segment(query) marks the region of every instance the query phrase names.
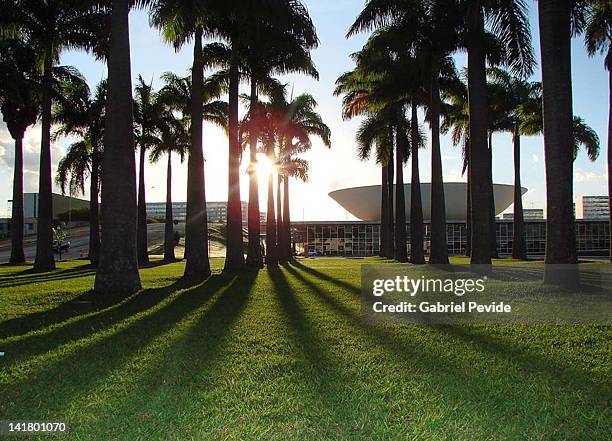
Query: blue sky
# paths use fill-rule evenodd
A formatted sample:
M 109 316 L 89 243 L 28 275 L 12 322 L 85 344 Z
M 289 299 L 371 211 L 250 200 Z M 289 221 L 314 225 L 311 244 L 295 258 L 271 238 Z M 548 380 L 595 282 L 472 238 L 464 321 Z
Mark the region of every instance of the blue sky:
M 306 0 L 306 4 L 318 31 L 321 46 L 312 54 L 320 75 L 319 82 L 299 75 L 284 77 L 283 81 L 291 83 L 296 93 L 309 92 L 318 100 L 320 114 L 332 130 L 332 147 L 329 151 L 317 140 L 312 150 L 304 156 L 311 161 L 310 183 L 292 183 L 292 219 L 344 220 L 352 217 L 326 195 L 337 188 L 359 185 L 379 184 L 381 170 L 371 161 L 361 162 L 356 158 L 354 136 L 360 120 L 343 121 L 340 114 L 341 99 L 332 96 L 334 82 L 339 75 L 353 67 L 349 54 L 359 50 L 367 37 L 366 33 L 346 40 L 343 36 L 365 3 L 360 0 L 338 0 L 334 1 Z M 583 151 L 575 162 L 575 196 L 586 194 L 604 195 L 607 191 L 605 157 L 608 111 L 608 80 L 602 57 L 588 58 L 580 38 L 573 41 L 573 83 L 574 113 L 584 118 L 599 134 L 603 152 L 595 163 L 590 163 Z M 130 16 L 133 78 L 140 73 L 147 82 L 152 80 L 155 88 L 161 87 L 159 76 L 168 70 L 185 75 L 191 64 L 191 45 L 177 53 L 162 41 L 157 31 L 149 27 L 146 11 L 134 11 Z M 227 189 L 227 140 L 220 130 L 211 126 L 205 126 L 204 140 L 207 193 L 209 200 L 225 200 Z M 522 165 L 523 185 L 529 189 L 524 198 L 524 207 L 543 207 L 545 199 L 545 181 L 542 137 L 523 138 Z M 0 188 L 0 215 L 6 215 L 6 202 L 11 196 L 13 144 L 3 123 L 0 127 L 0 179 L 4 184 Z M 494 139 L 494 158 L 493 173 L 495 182 L 511 184 L 513 179 L 511 137 L 506 134 L 495 134 Z M 61 63 L 75 66 L 83 73 L 92 87 L 106 75 L 106 66 L 81 52 L 67 52 L 61 58 Z M 24 143 L 26 168 L 25 191 L 36 191 L 40 128 L 29 129 Z M 165 164 L 146 165 L 147 201 L 163 201 L 165 197 Z M 443 170 L 446 181 L 465 180 L 460 175 L 461 163 L 459 150 L 451 145 L 448 137 L 442 137 Z M 175 201 L 186 199 L 186 168 L 176 160 L 173 195 Z M 539 59 L 539 44 L 537 32 L 537 2 L 530 4 L 530 18 L 534 36 L 533 44 Z M 430 156 L 428 147 L 421 154 L 421 180 L 427 183 L 430 178 Z M 70 140 L 62 140 L 52 146 L 54 168 Z M 246 176 L 242 173 L 242 200 L 248 200 Z M 465 54 L 455 56 L 459 68 L 466 64 Z M 409 166 L 405 171 L 406 181 L 410 179 Z M 533 78 L 540 79 L 539 68 Z

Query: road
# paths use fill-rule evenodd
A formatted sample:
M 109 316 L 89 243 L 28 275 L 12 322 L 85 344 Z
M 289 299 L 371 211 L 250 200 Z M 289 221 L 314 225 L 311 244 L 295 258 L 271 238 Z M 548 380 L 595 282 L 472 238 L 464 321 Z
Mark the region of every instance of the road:
M 66 253 L 62 253 L 62 260 L 74 259 L 87 257 L 89 246 L 89 227 L 80 227 L 67 230 L 67 236 L 66 240 L 70 242 L 70 250 Z M 158 246 L 163 243 L 164 231 L 164 223 L 148 224 L 148 243 L 149 249 Z M 33 261 L 36 253 L 36 240 L 35 236 L 27 236 L 24 241 L 24 249 L 26 260 Z M 10 255 L 10 240 L 2 240 L 0 243 L 0 263 L 8 262 Z M 184 233 L 184 224 L 176 226 L 182 236 Z M 56 260 L 59 260 L 59 255 L 56 253 Z

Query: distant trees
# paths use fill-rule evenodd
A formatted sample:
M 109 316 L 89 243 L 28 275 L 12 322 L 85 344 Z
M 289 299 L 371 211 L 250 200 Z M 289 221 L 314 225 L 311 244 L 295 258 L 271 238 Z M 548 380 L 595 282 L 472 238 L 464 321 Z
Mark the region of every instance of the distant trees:
M 9 263 L 18 264 L 25 262 L 23 243 L 24 227 L 23 194 L 23 138 L 28 127 L 35 124 L 40 114 L 40 75 L 35 51 L 23 41 L 18 39 L 0 40 L 0 109 L 9 132 L 15 142 L 14 153 L 12 202 L 11 227 L 11 251 Z
M 96 265 L 99 257 L 100 243 L 99 198 L 101 184 L 100 180 L 104 140 L 105 111 L 106 103 L 106 80 L 99 83 L 92 98 L 88 87 L 82 79 L 81 81 L 64 82 L 62 86 L 64 93 L 63 99 L 59 101 L 53 114 L 53 119 L 59 126 L 54 136 L 76 136 L 80 139 L 69 146 L 67 152 L 58 165 L 56 180 L 64 193 L 67 186 L 71 195 L 77 192 L 85 193 L 85 180 L 89 178 L 89 191 L 90 195 L 89 212 L 90 229 L 89 238 L 89 258 L 92 264 Z
M 34 267 L 36 271 L 47 271 L 55 268 L 53 253 L 52 211 L 51 140 L 51 123 L 53 98 L 52 85 L 53 69 L 62 51 L 68 48 L 76 48 L 92 51 L 100 48 L 100 42 L 103 38 L 106 23 L 107 11 L 99 1 L 56 0 L 48 2 L 34 2 L 27 0 L 3 0 L 0 4 L 4 16 L 0 23 L 0 34 L 6 37 L 18 38 L 35 50 L 42 64 L 41 93 L 41 124 L 42 128 L 38 198 L 37 245 Z

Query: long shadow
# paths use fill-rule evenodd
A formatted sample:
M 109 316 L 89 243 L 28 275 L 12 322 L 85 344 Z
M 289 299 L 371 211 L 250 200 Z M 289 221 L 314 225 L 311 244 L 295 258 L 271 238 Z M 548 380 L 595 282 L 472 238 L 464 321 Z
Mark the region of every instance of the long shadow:
M 124 404 L 126 411 L 136 413 L 135 418 L 147 414 L 147 410 L 159 408 L 159 401 L 167 399 L 167 388 L 175 395 L 177 390 L 189 391 L 192 395 L 196 384 L 198 391 L 205 391 L 211 380 L 212 374 L 233 327 L 247 305 L 259 270 L 246 270 L 233 278 L 231 282 L 208 308 L 188 328 L 160 357 L 156 363 L 147 367 L 146 372 L 139 372 L 139 378 L 135 384 L 131 382 L 130 387 L 138 391 L 140 406 L 134 406 L 134 397 L 129 395 L 119 404 L 113 404 L 114 412 Z M 172 418 L 174 423 L 180 423 L 174 419 L 178 416 L 192 415 L 201 411 L 202 404 L 193 398 L 180 400 L 181 409 L 175 409 Z M 167 428 L 175 435 L 173 423 Z
M 289 269 L 293 266 L 302 271 L 310 274 L 324 281 L 330 282 L 341 288 L 358 295 L 360 294 L 360 288 L 356 286 L 337 278 L 335 278 L 324 273 L 307 266 L 296 260 L 292 260 L 289 264 L 284 264 L 285 268 Z
M 95 273 L 95 268 L 87 265 L 77 267 L 59 270 L 43 274 L 30 272 L 30 270 L 26 270 L 21 273 L 14 273 L 10 275 L 5 275 L 0 277 L 0 288 L 4 288 L 20 286 L 32 284 L 65 280 L 77 277 L 82 277 L 96 274 Z
M 204 305 L 222 289 L 233 284 L 237 278 L 213 275 L 203 283 L 186 289 L 151 311 L 147 311 L 105 329 L 92 332 L 88 325 L 80 334 L 89 336 L 77 341 L 72 347 L 61 348 L 49 353 L 42 353 L 42 359 L 34 358 L 13 362 L 11 352 L 7 352 L 3 361 L 7 362 L 5 378 L 10 379 L 9 370 L 13 365 L 17 375 L 24 370 L 28 371 L 27 364 L 31 361 L 35 363 L 26 377 L 2 386 L 4 399 L 0 403 L 0 413 L 7 414 L 5 406 L 26 403 L 33 409 L 39 409 L 43 412 L 50 412 L 54 406 L 71 401 L 74 397 L 88 390 L 101 378 L 107 377 L 112 370 L 126 362 L 127 359 L 150 344 L 156 337 L 168 331 L 184 317 Z M 51 335 L 39 342 L 40 346 L 53 347 L 57 346 L 57 336 Z M 167 287 L 160 290 L 165 292 L 166 296 L 172 293 L 173 287 Z M 130 316 L 125 310 L 119 314 Z M 20 361 L 25 362 L 25 367 Z
M 164 287 L 145 289 L 128 296 L 101 296 L 90 290 L 74 299 L 63 303 L 52 309 L 8 320 L 0 324 L 0 339 L 18 337 L 36 331 L 40 331 L 71 320 L 59 328 L 37 335 L 28 336 L 17 340 L 14 344 L 10 343 L 8 347 L 12 345 L 29 348 L 34 348 L 38 346 L 37 341 L 45 341 L 55 335 L 58 346 L 70 340 L 88 335 L 92 330 L 96 331 L 109 326 L 119 321 L 153 307 L 174 292 L 192 287 L 204 281 L 196 279 L 180 279 L 175 282 Z
M 313 387 L 317 394 L 310 399 L 315 403 L 322 403 L 336 422 L 342 422 L 342 415 L 346 415 L 350 409 L 341 410 L 342 398 L 351 393 L 351 389 L 346 384 L 346 380 L 339 375 L 338 363 L 333 359 L 333 355 L 320 338 L 312 322 L 307 316 L 297 300 L 295 292 L 288 282 L 286 277 L 281 268 L 268 267 L 268 273 L 272 281 L 277 298 L 293 331 L 291 337 L 300 349 L 301 354 L 309 368 L 301 370 L 304 377 L 304 390 L 306 394 L 312 394 Z M 312 377 L 312 372 L 316 372 L 316 378 Z
M 481 349 L 512 364 L 520 364 L 523 371 L 545 374 L 550 382 L 557 388 L 562 389 L 570 385 L 580 385 L 589 395 L 590 404 L 599 405 L 604 409 L 609 405 L 610 393 L 602 393 L 602 389 L 606 392 L 609 388 L 605 381 L 598 381 L 593 379 L 591 373 L 559 365 L 550 360 L 528 353 L 513 345 L 504 344 L 499 341 L 487 341 L 486 336 L 478 336 L 463 327 L 457 326 L 428 326 L 423 332 L 443 333 L 476 345 Z M 426 352 L 414 345 L 401 340 L 397 336 L 378 326 L 365 324 L 360 319 L 359 314 L 334 298 L 294 268 L 286 267 L 289 272 L 307 286 L 327 305 L 343 316 L 355 327 L 361 329 L 390 351 L 409 362 L 418 361 L 428 366 L 444 370 L 451 369 L 465 378 L 466 382 L 476 385 L 483 381 L 494 383 L 499 382 L 499 378 L 491 376 L 483 377 L 482 373 L 472 372 L 464 367 L 454 364 L 448 359 L 439 357 L 430 352 Z M 328 276 L 320 279 L 328 281 Z M 312 270 L 311 274 L 318 271 Z
M 40 283 L 64 280 L 79 277 L 94 275 L 97 267 L 84 261 L 83 265 L 65 269 L 59 269 L 47 272 L 36 272 L 32 267 L 24 270 L 6 275 L 0 275 L 0 288 L 20 286 L 36 283 Z M 139 269 L 149 269 L 177 262 L 166 262 L 162 260 L 153 260 L 148 263 L 139 267 Z

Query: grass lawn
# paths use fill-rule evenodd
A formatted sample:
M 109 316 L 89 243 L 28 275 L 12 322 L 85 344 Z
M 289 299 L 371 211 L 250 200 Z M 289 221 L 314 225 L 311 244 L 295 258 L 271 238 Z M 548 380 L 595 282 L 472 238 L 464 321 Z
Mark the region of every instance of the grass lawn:
M 383 439 L 514 440 L 531 439 L 608 440 L 612 438 L 612 327 L 589 325 L 498 325 L 456 326 L 364 325 L 359 318 L 360 264 L 383 261 L 373 258 L 364 260 L 332 259 L 301 260 L 293 265 L 231 277 L 216 274 L 203 283 L 180 280 L 185 263 L 153 264 L 141 271 L 144 289 L 133 297 L 91 303 L 92 271 L 81 261 L 63 262 L 55 273 L 32 274 L 27 267 L 0 266 L 0 350 L 6 353 L 0 360 L 0 420 L 66 420 L 71 427 L 70 439 L 94 440 L 243 439 Z M 212 261 L 218 271 L 223 261 Z

